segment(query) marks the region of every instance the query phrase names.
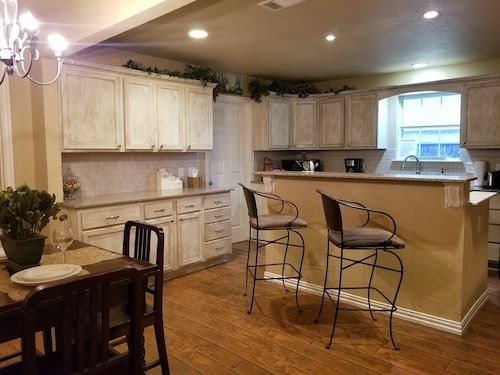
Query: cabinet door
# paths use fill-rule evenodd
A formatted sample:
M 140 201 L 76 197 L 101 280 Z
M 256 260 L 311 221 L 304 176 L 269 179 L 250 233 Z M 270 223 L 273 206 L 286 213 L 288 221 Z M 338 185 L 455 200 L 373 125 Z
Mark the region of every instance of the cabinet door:
M 292 133 L 291 146 L 294 148 L 302 148 L 309 149 L 317 147 L 317 116 L 317 99 L 294 99 L 292 102 Z
M 155 106 L 155 95 L 153 83 L 149 78 L 137 78 L 127 77 L 123 79 L 124 101 L 125 146 L 125 150 L 154 150 L 156 146 L 156 115 L 154 110 Z
M 156 219 L 146 220 L 146 224 L 147 223 L 157 226 L 163 229 L 164 235 L 164 271 L 170 271 L 176 269 L 176 254 L 177 250 L 176 241 L 176 224 L 174 218 L 171 216 Z M 156 256 L 156 248 L 157 244 L 155 238 L 152 238 L 152 246 L 153 250 L 151 256 L 150 262 L 155 264 Z
M 319 102 L 319 148 L 344 148 L 344 98 L 335 97 L 321 100 Z
M 195 212 L 193 213 L 178 215 L 177 226 L 177 258 L 179 267 L 202 261 L 202 219 L 201 212 Z
M 158 149 L 161 151 L 176 150 L 183 150 L 185 146 L 184 117 L 185 110 L 184 91 L 183 86 L 162 82 L 158 82 L 156 88 L 156 94 L 157 100 L 156 104 L 157 120 Z
M 122 254 L 123 242 L 124 229 L 124 225 L 117 225 L 104 228 L 93 229 L 91 230 L 86 230 L 82 232 L 82 241 L 89 244 L 108 250 L 121 254 Z
M 287 149 L 289 145 L 290 114 L 290 100 L 286 98 L 269 97 L 269 149 Z
M 347 148 L 368 149 L 375 149 L 377 146 L 377 121 L 378 105 L 375 92 L 368 94 L 354 94 L 345 96 L 345 109 L 346 113 L 345 134 Z
M 213 109 L 212 88 L 208 87 L 196 87 L 188 86 L 186 89 L 186 149 L 191 150 L 211 150 L 213 147 Z
M 121 150 L 123 143 L 123 107 L 121 78 L 117 75 L 80 69 L 65 68 L 61 74 L 60 85 L 60 91 L 62 118 L 62 133 L 64 150 Z
M 461 144 L 467 148 L 496 148 L 500 147 L 500 81 L 495 81 L 465 86 L 462 98 Z

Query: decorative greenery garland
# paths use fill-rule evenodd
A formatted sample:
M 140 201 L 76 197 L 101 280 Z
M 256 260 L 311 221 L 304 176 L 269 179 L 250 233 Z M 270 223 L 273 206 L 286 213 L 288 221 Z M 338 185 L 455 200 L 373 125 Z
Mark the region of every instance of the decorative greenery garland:
M 182 78 L 199 80 L 205 85 L 209 82 L 217 84 L 212 95 L 215 102 L 219 93 L 228 93 L 242 96 L 243 92 L 239 84 L 229 88 L 226 88 L 228 81 L 224 74 L 215 71 L 207 67 L 186 64 L 183 72 L 157 68 L 156 66 L 152 67 L 145 67 L 138 63 L 132 60 L 128 60 L 123 66 L 127 68 L 143 71 L 149 74 L 154 73 L 159 74 L 163 74 Z M 310 83 L 304 83 L 296 84 L 274 81 L 269 84 L 264 83 L 260 79 L 256 78 L 249 81 L 248 86 L 251 98 L 260 104 L 262 95 L 267 96 L 272 92 L 282 96 L 285 94 L 297 95 L 301 98 L 305 98 L 311 94 L 318 93 L 318 90 Z M 354 89 L 345 85 L 339 89 L 334 89 L 330 88 L 327 92 L 338 94 L 339 92 Z

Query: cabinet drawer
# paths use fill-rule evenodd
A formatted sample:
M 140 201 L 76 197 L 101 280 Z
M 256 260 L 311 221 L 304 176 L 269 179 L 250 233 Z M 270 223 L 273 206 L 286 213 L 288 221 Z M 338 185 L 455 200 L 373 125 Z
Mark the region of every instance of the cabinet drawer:
M 204 208 L 207 209 L 229 206 L 231 202 L 230 193 L 225 194 L 209 195 L 205 196 L 204 203 Z
M 189 197 L 185 198 L 177 199 L 177 213 L 179 214 L 198 211 L 201 210 L 201 197 Z
M 488 242 L 491 242 L 500 243 L 500 225 L 492 225 L 490 224 L 488 228 Z
M 132 205 L 130 206 L 112 206 L 88 210 L 81 212 L 81 218 L 82 230 L 120 224 L 124 223 L 129 220 L 141 220 L 141 207 L 137 205 Z
M 172 216 L 174 212 L 173 205 L 173 200 L 164 200 L 158 202 L 146 203 L 144 207 L 145 219 L 149 219 L 167 216 Z
M 226 254 L 230 254 L 232 251 L 232 246 L 231 237 L 227 237 L 222 239 L 217 240 L 206 243 L 205 248 L 205 258 L 210 258 Z
M 208 241 L 229 236 L 231 235 L 231 223 L 228 219 L 227 221 L 218 222 L 205 225 L 205 240 Z
M 228 220 L 231 218 L 231 208 L 229 207 L 225 207 L 223 208 L 208 210 L 206 210 L 204 214 L 205 223 L 211 223 L 219 221 Z
M 500 224 L 500 210 L 491 210 L 490 208 L 489 213 L 489 224 Z

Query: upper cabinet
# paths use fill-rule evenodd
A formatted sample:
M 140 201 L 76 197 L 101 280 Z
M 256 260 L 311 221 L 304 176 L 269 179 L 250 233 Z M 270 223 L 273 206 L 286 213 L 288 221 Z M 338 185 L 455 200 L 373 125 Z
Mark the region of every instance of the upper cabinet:
M 291 138 L 290 147 L 297 149 L 312 149 L 318 147 L 318 100 L 314 98 L 308 98 L 304 99 L 298 98 L 296 99 L 292 99 L 292 110 L 291 133 Z
M 487 81 L 474 83 L 464 85 L 462 101 L 461 146 L 467 148 L 500 148 L 500 80 Z
M 213 110 L 212 87 L 203 85 L 195 81 L 152 77 L 139 73 L 125 71 L 121 68 L 111 68 L 104 70 L 65 66 L 62 74 L 61 87 L 63 138 L 63 151 L 103 150 L 136 151 L 173 151 L 210 150 L 213 146 Z
M 193 86 L 186 86 L 186 141 L 185 145 L 187 150 L 210 150 L 213 146 L 213 105 L 212 90 L 210 87 L 202 86 L 197 87 Z
M 350 94 L 345 96 L 345 147 L 351 149 L 377 149 L 377 136 L 378 102 L 376 93 L 364 93 L 362 94 Z
M 61 114 L 64 150 L 123 150 L 123 104 L 122 83 L 120 75 L 98 72 L 93 70 L 65 68 L 61 74 L 60 83 Z
M 289 134 L 291 120 L 290 99 L 285 97 L 269 96 L 262 98 L 262 102 L 253 104 L 253 150 L 288 149 L 290 140 Z
M 345 147 L 344 142 L 344 98 L 337 96 L 319 99 L 319 104 L 319 148 L 336 149 L 342 149 Z

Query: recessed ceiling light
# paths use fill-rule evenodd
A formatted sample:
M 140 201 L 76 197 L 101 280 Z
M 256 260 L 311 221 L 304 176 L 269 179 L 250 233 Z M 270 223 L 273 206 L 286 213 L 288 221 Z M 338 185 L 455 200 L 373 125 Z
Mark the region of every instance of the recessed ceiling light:
M 435 11 L 428 11 L 423 14 L 423 17 L 427 19 L 431 19 L 436 18 L 439 14 L 439 12 Z
M 208 34 L 205 30 L 199 29 L 194 29 L 190 31 L 189 31 L 188 35 L 192 38 L 197 39 L 202 39 L 207 37 L 208 35 Z
M 327 41 L 331 41 L 330 42 L 335 40 L 336 38 L 336 36 L 332 34 L 328 34 L 325 38 Z
M 411 65 L 412 67 L 412 68 L 416 69 L 423 68 L 428 66 L 428 64 L 424 62 L 420 62 L 422 63 L 415 63 Z

